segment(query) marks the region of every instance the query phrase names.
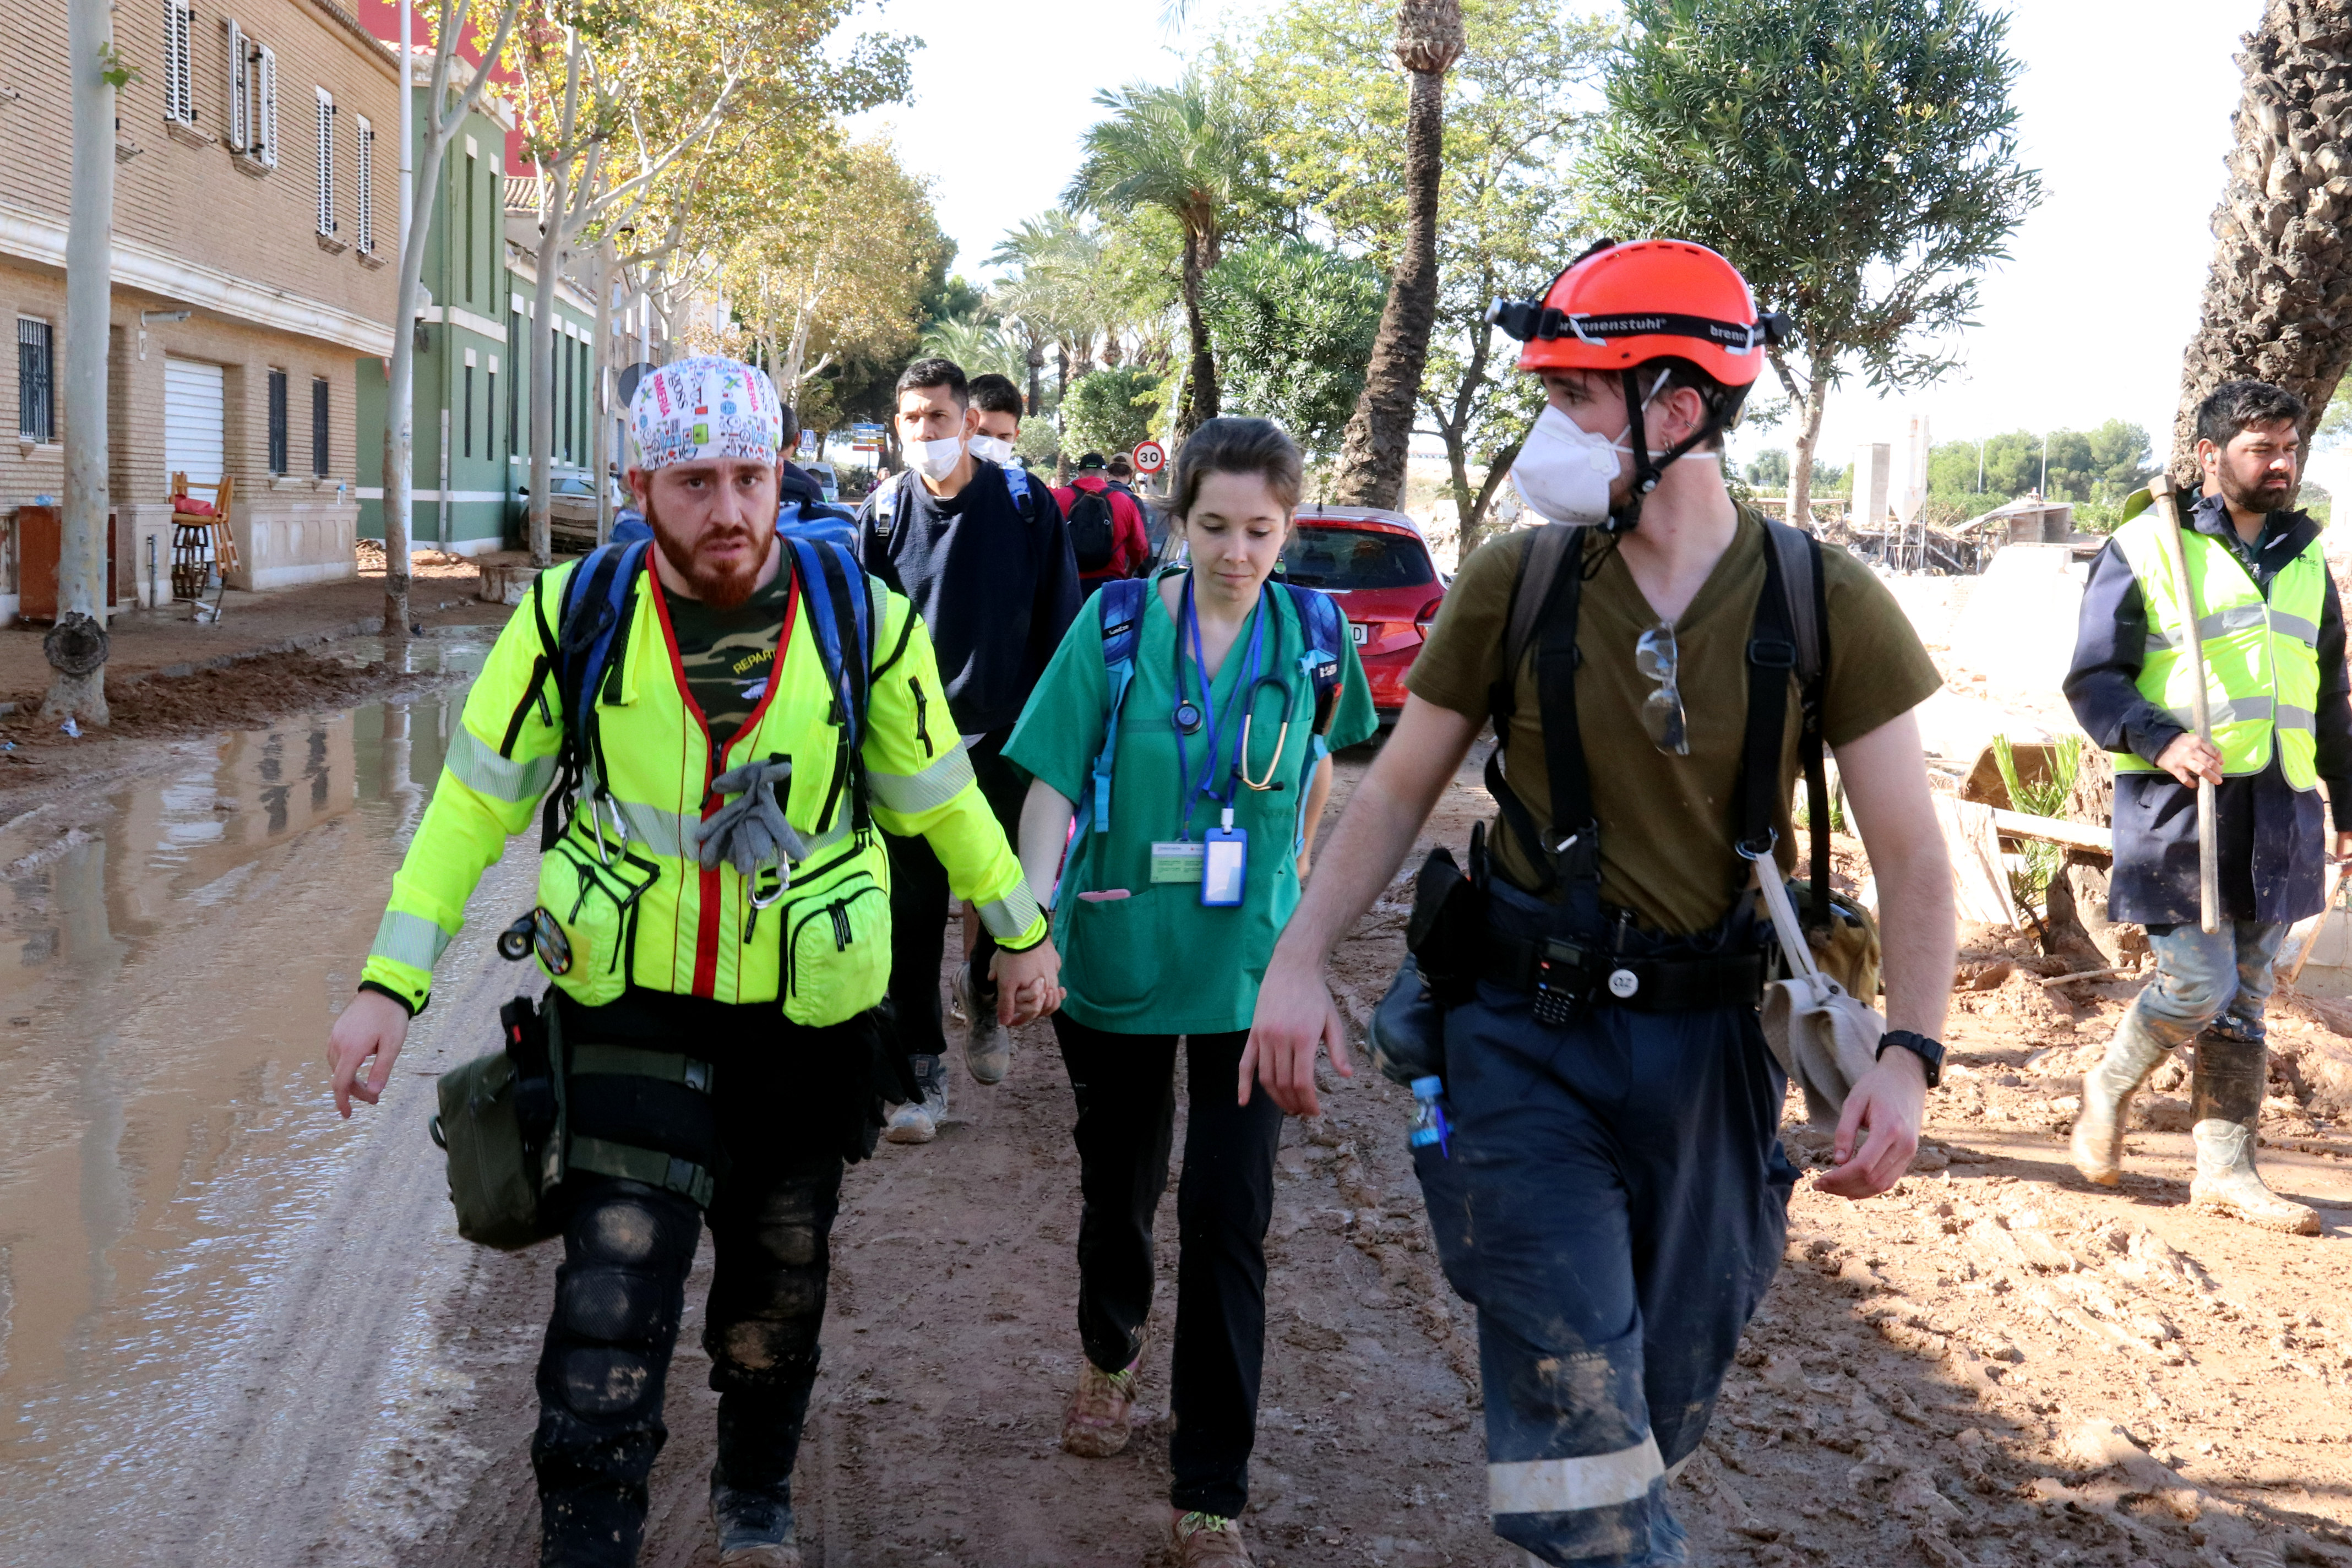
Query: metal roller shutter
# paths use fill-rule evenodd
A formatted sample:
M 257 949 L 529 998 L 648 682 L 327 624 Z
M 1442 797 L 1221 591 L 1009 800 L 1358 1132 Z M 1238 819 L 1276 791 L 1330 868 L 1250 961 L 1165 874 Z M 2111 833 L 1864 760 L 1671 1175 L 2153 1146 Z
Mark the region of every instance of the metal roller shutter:
M 220 479 L 225 469 L 225 372 L 219 365 L 167 357 L 165 367 L 165 479 L 173 471 L 185 472 L 191 480 L 209 484 Z

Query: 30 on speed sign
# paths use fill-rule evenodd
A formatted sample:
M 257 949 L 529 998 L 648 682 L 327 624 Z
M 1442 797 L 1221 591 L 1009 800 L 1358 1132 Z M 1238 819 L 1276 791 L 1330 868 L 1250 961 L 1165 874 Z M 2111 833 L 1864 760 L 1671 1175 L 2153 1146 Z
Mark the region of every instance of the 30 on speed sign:
M 1160 473 L 1166 467 L 1166 454 L 1160 443 L 1148 439 L 1138 444 L 1133 449 L 1131 455 L 1132 465 L 1139 474 L 1150 475 Z

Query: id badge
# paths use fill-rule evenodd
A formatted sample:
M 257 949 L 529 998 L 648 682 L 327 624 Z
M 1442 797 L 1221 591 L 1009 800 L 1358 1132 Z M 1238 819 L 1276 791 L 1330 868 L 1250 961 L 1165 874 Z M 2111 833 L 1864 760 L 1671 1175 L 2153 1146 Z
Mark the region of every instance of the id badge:
M 1236 907 L 1243 902 L 1246 868 L 1246 829 L 1221 827 L 1207 830 L 1201 901 L 1204 907 L 1223 908 Z
M 1154 884 L 1167 883 L 1197 884 L 1203 880 L 1205 846 L 1198 841 L 1179 840 L 1175 841 L 1155 841 L 1150 844 L 1150 881 Z

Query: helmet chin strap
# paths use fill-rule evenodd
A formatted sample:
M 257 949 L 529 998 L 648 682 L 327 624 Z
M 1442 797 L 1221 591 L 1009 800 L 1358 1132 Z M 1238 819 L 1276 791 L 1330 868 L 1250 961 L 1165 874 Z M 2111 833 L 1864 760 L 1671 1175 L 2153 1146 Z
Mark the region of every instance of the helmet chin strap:
M 1604 531 L 1616 536 L 1630 532 L 1638 526 L 1644 500 L 1663 479 L 1665 468 L 1691 453 L 1697 444 L 1717 432 L 1721 420 L 1711 414 L 1686 439 L 1664 453 L 1653 455 L 1648 446 L 1643 411 L 1647 402 L 1657 396 L 1673 372 L 1660 371 L 1646 397 L 1642 395 L 1635 370 L 1629 368 L 1621 373 L 1629 417 L 1627 435 L 1634 467 L 1633 485 L 1625 500 L 1612 508 Z

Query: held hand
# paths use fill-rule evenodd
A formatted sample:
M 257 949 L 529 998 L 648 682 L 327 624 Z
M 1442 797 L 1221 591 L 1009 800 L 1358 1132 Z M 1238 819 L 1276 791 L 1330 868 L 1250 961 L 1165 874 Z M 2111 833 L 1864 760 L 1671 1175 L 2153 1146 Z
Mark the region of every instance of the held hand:
M 1006 1027 L 1021 1026 L 1057 1009 L 1066 991 L 1058 985 L 1059 957 L 1049 937 L 1030 949 L 1016 953 L 999 949 L 991 959 L 990 974 L 996 985 L 999 1024 Z
M 350 1119 L 353 1099 L 373 1105 L 379 1102 L 408 1030 L 410 1016 L 398 1003 L 377 991 L 359 991 L 337 1019 L 331 1030 L 327 1054 L 336 1107 L 341 1117 Z M 372 1074 L 365 1069 L 372 1058 L 375 1063 Z
M 1255 1077 L 1286 1114 L 1307 1116 L 1320 1114 L 1314 1071 L 1318 1047 L 1328 1048 L 1336 1071 L 1343 1078 L 1353 1077 L 1343 1023 L 1320 974 L 1320 964 L 1306 969 L 1288 962 L 1278 950 L 1259 990 L 1251 1032 L 1239 1065 L 1238 1104 L 1248 1104 Z
M 1309 875 L 1312 857 L 1310 852 L 1302 852 L 1296 858 L 1296 868 L 1297 879 L 1302 885 L 1307 880 Z
M 2168 743 L 2156 761 L 2158 767 L 2171 775 L 2185 787 L 2195 788 L 2201 778 L 2218 785 L 2223 779 L 2221 756 L 2217 749 L 2193 733 L 2183 731 Z
M 2339 862 L 2352 860 L 2352 832 L 2338 832 L 2333 835 L 2331 858 Z
M 1910 1051 L 1898 1048 L 1885 1050 L 1875 1068 L 1857 1081 L 1846 1099 L 1832 1148 L 1836 1165 L 1814 1177 L 1819 1189 L 1851 1199 L 1867 1198 L 1890 1189 L 1908 1169 L 1918 1144 L 1926 1093 L 1924 1066 Z

